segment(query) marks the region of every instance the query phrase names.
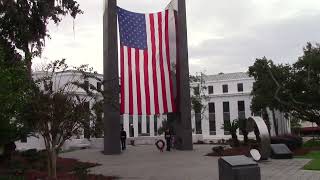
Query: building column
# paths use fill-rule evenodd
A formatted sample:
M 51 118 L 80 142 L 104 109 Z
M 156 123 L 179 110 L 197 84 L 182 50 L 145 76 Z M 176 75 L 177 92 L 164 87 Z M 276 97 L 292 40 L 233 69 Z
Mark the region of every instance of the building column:
M 216 118 L 216 135 L 219 136 L 223 137 L 224 135 L 224 129 L 222 128 L 224 123 L 223 118 L 223 102 L 219 100 L 215 102 L 215 108 L 216 112 L 215 110 Z
M 202 115 L 200 116 L 202 116 L 201 119 L 202 122 L 201 123 L 202 133 L 203 137 L 206 137 L 210 135 L 209 122 L 209 113 L 208 108 L 206 108 Z
M 134 132 L 134 137 L 138 137 L 138 115 L 131 115 L 133 116 L 133 120 Z
M 141 115 L 142 122 L 141 123 L 142 129 L 142 133 L 147 133 L 147 121 L 146 123 L 147 119 L 146 117 L 148 116 L 144 115 Z
M 192 129 L 192 133 L 195 134 L 195 127 L 196 129 L 195 124 L 195 114 L 193 110 L 191 112 L 191 121 Z
M 121 115 L 123 116 L 123 127 L 127 134 L 127 138 L 128 137 L 130 136 L 129 131 L 129 115 L 125 114 Z

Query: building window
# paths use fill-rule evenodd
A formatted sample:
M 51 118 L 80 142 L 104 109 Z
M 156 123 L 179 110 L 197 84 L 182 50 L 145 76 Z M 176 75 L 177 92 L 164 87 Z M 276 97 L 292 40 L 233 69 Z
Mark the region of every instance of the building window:
M 134 131 L 133 116 L 131 115 L 129 115 L 129 135 L 130 137 L 134 137 Z
M 157 115 L 154 115 L 154 135 L 157 136 L 158 132 L 157 117 L 158 119 Z
M 213 103 L 209 103 L 209 127 L 210 135 L 216 135 L 216 128 L 215 113 L 215 104 Z
M 243 92 L 243 83 L 238 83 L 237 86 L 238 92 Z
M 142 133 L 142 117 L 140 116 L 138 116 L 138 134 L 141 135 Z
M 196 130 L 196 134 L 202 134 L 201 119 L 201 113 L 195 113 L 195 120 Z
M 101 86 L 102 86 L 101 82 L 97 82 L 97 91 L 101 91 Z
M 213 94 L 214 93 L 213 88 L 213 86 L 208 86 L 208 94 Z
M 90 133 L 90 121 L 86 121 L 84 125 L 84 138 L 89 139 L 90 139 L 91 134 Z M 90 104 L 89 102 L 85 102 L 84 107 L 85 105 L 85 110 L 88 111 L 90 111 Z
M 149 135 L 150 133 L 150 116 L 146 116 L 146 131 Z
M 89 82 L 90 81 L 86 80 L 84 82 L 84 88 L 87 92 L 89 89 Z
M 243 101 L 238 101 L 238 119 L 241 120 L 245 120 L 246 116 L 245 118 L 245 102 Z M 240 129 L 239 134 L 242 135 L 243 135 L 242 131 Z
M 223 117 L 224 125 L 227 125 L 225 124 L 230 123 L 230 111 L 229 102 L 223 102 Z M 224 135 L 230 135 L 230 133 L 225 127 L 224 130 Z
M 238 101 L 238 119 L 245 119 L 245 102 L 243 101 Z
M 228 85 L 226 84 L 222 86 L 223 92 L 224 93 L 228 93 Z

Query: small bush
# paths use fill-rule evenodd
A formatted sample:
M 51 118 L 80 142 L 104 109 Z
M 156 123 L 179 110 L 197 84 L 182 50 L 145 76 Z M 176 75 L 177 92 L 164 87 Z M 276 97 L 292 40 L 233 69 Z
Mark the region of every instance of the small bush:
M 37 149 L 31 149 L 21 152 L 21 156 L 25 158 L 28 161 L 32 163 L 38 161 L 44 160 L 46 158 L 46 154 L 42 151 L 41 152 L 39 151 L 38 153 Z
M 80 180 L 87 180 L 89 172 L 90 172 L 86 166 L 83 166 L 81 165 L 79 166 L 74 169 L 75 173 L 75 174 L 78 178 Z
M 213 147 L 212 150 L 212 151 L 218 155 L 218 156 L 222 156 L 224 151 L 224 147 L 222 146 L 215 146 L 217 147 Z
M 201 140 L 199 140 L 195 143 L 193 144 L 205 144 L 205 142 Z
M 26 179 L 22 176 L 0 176 L 0 180 L 24 180 Z
M 271 143 L 274 144 L 283 144 L 287 145 L 288 148 L 292 151 L 293 151 L 301 147 L 302 147 L 302 138 L 297 136 L 289 135 L 285 135 L 281 136 L 271 137 Z
M 282 136 L 293 140 L 296 141 L 298 147 L 302 147 L 303 143 L 303 139 L 299 136 L 289 134 L 285 135 Z

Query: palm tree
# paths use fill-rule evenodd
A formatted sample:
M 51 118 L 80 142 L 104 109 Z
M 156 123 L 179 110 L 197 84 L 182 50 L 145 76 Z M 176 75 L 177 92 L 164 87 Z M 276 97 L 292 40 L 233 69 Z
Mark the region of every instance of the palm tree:
M 239 142 L 237 134 L 237 130 L 239 127 L 239 122 L 236 118 L 235 120 L 231 121 L 233 122 L 227 121 L 226 120 L 224 126 L 223 124 L 223 129 L 230 132 L 230 133 L 232 137 L 233 145 L 237 147 L 240 145 Z

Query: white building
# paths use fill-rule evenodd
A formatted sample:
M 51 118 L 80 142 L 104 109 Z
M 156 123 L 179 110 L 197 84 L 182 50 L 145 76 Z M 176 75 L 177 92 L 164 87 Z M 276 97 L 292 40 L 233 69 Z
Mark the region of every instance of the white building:
M 228 132 L 223 129 L 224 121 L 250 117 L 252 114 L 250 108 L 252 99 L 250 94 L 252 90 L 254 79 L 250 77 L 245 73 L 240 72 L 238 73 L 234 73 L 211 75 L 206 76 L 205 81 L 205 86 L 207 86 L 207 92 L 208 100 L 202 102 L 206 108 L 200 115 L 193 111 L 191 112 L 193 133 L 194 141 L 203 140 L 209 140 L 228 139 L 231 137 Z M 155 116 L 137 115 L 122 115 L 120 123 L 124 128 L 128 136 L 144 143 L 154 143 L 154 138 L 158 136 L 157 132 L 162 123 L 166 119 L 166 115 Z M 35 148 L 40 149 L 44 147 L 42 140 L 31 137 L 25 142 L 16 142 L 18 149 L 24 149 Z M 63 85 L 76 77 L 73 77 L 82 75 L 73 71 L 62 73 L 56 73 L 57 79 L 56 86 L 58 87 Z M 288 120 L 284 120 L 284 116 L 280 113 L 277 113 L 278 121 L 282 123 L 280 128 L 282 133 L 290 132 L 290 125 Z M 65 146 L 66 150 L 70 146 L 84 141 L 84 134 L 80 137 L 76 137 L 72 141 L 68 141 Z M 96 86 L 97 88 L 101 88 L 101 83 L 93 79 L 87 79 L 88 83 Z M 77 89 L 79 95 L 86 96 L 86 93 L 81 89 Z M 35 79 L 41 76 L 43 72 L 37 72 L 33 75 Z M 274 135 L 273 123 L 271 125 L 271 134 Z M 98 74 L 97 76 L 102 79 L 104 76 Z M 90 102 L 91 107 L 94 102 Z M 103 142 L 99 140 L 98 144 Z M 271 123 L 274 121 L 271 118 Z M 272 118 L 272 115 L 268 116 Z
M 251 102 L 251 98 L 250 94 L 254 83 L 254 79 L 250 77 L 245 73 L 235 73 L 221 74 L 223 73 L 216 75 L 209 75 L 205 77 L 205 85 L 207 89 L 206 95 L 208 96 L 208 100 L 202 102 L 205 107 L 204 111 L 200 115 L 196 115 L 196 113 L 192 111 L 192 125 L 195 134 L 201 134 L 203 137 L 203 139 L 224 139 L 230 137 L 229 132 L 225 131 L 223 128 L 224 121 L 228 120 L 228 121 L 240 118 L 249 118 L 252 114 L 250 108 Z
M 206 94 L 209 98 L 201 103 L 205 106 L 204 111 L 199 113 L 191 112 L 193 133 L 194 141 L 201 140 L 209 140 L 228 139 L 232 137 L 229 132 L 224 130 L 223 127 L 224 121 L 231 121 L 240 118 L 247 118 L 253 115 L 250 108 L 252 98 L 251 93 L 255 80 L 246 73 L 242 72 L 232 73 L 213 75 L 209 75 L 205 77 L 205 85 L 207 88 Z M 141 116 L 135 115 L 131 116 L 127 115 L 123 115 L 122 123 L 125 129 L 131 137 L 151 136 L 152 137 L 157 135 L 157 129 L 162 125 L 162 121 L 166 119 L 166 115 L 154 116 Z M 283 113 L 276 112 L 276 116 L 279 127 L 279 134 L 285 134 L 290 132 L 290 125 L 289 120 L 285 119 Z M 273 115 L 269 114 L 271 130 L 271 135 L 275 135 L 275 134 L 272 116 Z M 191 84 L 191 86 L 195 86 L 197 84 Z M 242 136 L 238 137 L 242 139 Z

